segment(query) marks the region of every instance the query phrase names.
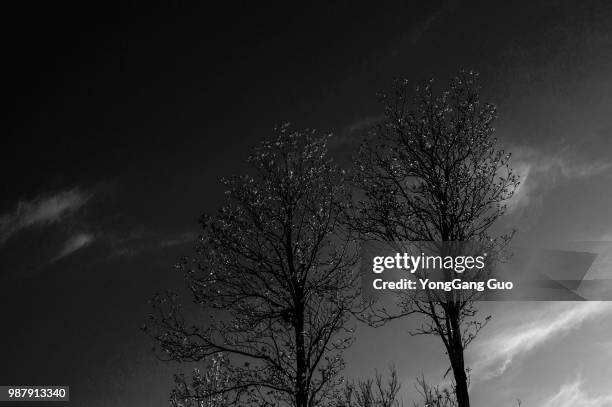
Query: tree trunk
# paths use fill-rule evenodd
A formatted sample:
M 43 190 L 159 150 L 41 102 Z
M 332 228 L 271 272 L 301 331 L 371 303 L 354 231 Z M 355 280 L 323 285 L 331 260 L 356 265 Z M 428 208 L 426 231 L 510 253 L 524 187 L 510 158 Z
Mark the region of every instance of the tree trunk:
M 296 386 L 295 403 L 296 407 L 308 407 L 308 388 L 306 374 L 307 367 L 304 337 L 304 313 L 303 306 L 299 303 L 295 314 L 296 320 L 295 320 L 296 350 Z
M 469 407 L 470 405 L 469 397 L 467 380 L 467 376 L 465 370 L 463 355 L 463 351 L 462 349 L 452 358 L 455 359 L 451 361 L 456 387 L 456 395 L 458 407 Z
M 451 324 L 452 330 L 450 341 L 450 345 L 453 349 L 449 349 L 449 355 L 454 376 L 456 388 L 456 395 L 458 407 L 469 407 L 470 405 L 468 389 L 468 382 L 464 360 L 464 352 L 462 340 L 461 329 L 459 322 L 459 316 L 454 312 L 452 312 Z

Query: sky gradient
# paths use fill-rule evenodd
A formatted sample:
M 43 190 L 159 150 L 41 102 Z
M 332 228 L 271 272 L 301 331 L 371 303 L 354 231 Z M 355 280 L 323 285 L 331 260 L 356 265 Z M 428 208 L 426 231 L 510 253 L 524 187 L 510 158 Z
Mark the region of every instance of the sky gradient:
M 356 146 L 383 111 L 376 95 L 400 75 L 416 83 L 433 77 L 441 87 L 463 68 L 481 73 L 482 98 L 498 105 L 497 135 L 523 181 L 498 229 L 517 228 L 517 243 L 553 248 L 584 249 L 584 242 L 612 241 L 612 5 L 605 1 L 556 1 L 518 2 L 450 1 L 446 2 L 411 2 L 284 6 L 272 9 L 241 3 L 219 10 L 197 3 L 165 8 L 127 3 L 117 7 L 68 4 L 10 8 L 4 13 L 13 23 L 3 27 L 9 72 L 5 79 L 10 123 L 2 143 L 0 211 L 0 316 L 5 325 L 0 352 L 0 384 L 69 384 L 74 406 L 166 406 L 173 372 L 191 368 L 157 361 L 151 351 L 153 344 L 139 329 L 150 310 L 147 302 L 158 289 L 182 289 L 182 280 L 171 266 L 189 252 L 198 232 L 197 217 L 217 209 L 224 196 L 218 178 L 247 171 L 244 161 L 251 149 L 270 136 L 273 125 L 286 122 L 334 134 L 330 153 L 347 169 Z M 608 385 L 612 372 L 612 304 L 589 302 L 581 303 L 496 303 L 483 306 L 495 317 L 467 353 L 472 371 L 472 396 L 474 406 L 511 406 L 518 397 L 524 406 L 597 407 L 612 406 Z M 407 405 L 415 395 L 412 382 L 419 373 L 439 379 L 447 368 L 439 338 L 408 336 L 409 321 L 400 321 L 376 330 L 360 325 L 357 343 L 347 353 L 347 376 L 369 376 L 393 363 L 399 372 Z M 611 257 L 599 257 L 589 277 L 610 276 Z

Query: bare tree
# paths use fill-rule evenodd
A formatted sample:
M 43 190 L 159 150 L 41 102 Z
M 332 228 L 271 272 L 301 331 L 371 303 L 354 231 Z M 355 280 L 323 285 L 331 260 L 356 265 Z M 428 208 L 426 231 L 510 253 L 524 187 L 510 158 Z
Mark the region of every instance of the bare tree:
M 398 398 L 398 393 L 401 386 L 398 382 L 397 373 L 395 369 L 391 367 L 389 379 L 385 382 L 381 374 L 376 372 L 374 379 L 368 379 L 355 382 L 347 382 L 343 391 L 339 405 L 343 407 L 399 407 L 401 402 Z
M 451 387 L 450 389 L 446 387 L 442 388 L 438 385 L 430 385 L 423 376 L 417 378 L 417 382 L 415 386 L 419 395 L 423 398 L 423 407 L 457 407 L 456 393 L 455 389 Z M 414 407 L 420 407 L 418 403 L 414 403 Z
M 511 237 L 512 233 L 494 238 L 488 234 L 491 225 L 506 211 L 505 201 L 511 198 L 519 180 L 509 166 L 510 156 L 496 146 L 493 124 L 497 112 L 493 105 L 480 103 L 476 81 L 477 75 L 471 72 L 462 74 L 452 80 L 448 89 L 438 94 L 434 93 L 432 81 L 416 88 L 415 97 L 407 81 L 398 81 L 392 93 L 384 97 L 385 119 L 374 129 L 375 139 L 362 145 L 357 163 L 355 181 L 360 192 L 354 201 L 352 226 L 366 239 L 382 242 L 422 241 L 443 242 L 476 242 L 494 253 L 502 248 Z M 473 296 L 454 291 L 441 296 L 429 292 L 424 299 L 402 293 L 397 301 L 398 309 L 393 311 L 383 310 L 374 314 L 371 323 L 378 324 L 412 314 L 422 314 L 425 318 L 422 327 L 411 333 L 437 335 L 442 339 L 454 375 L 458 407 L 469 407 L 468 382 L 464 360 L 464 349 L 473 339 L 486 321 L 477 319 Z
M 242 405 L 311 407 L 325 404 L 342 380 L 338 375 L 343 366 L 342 351 L 352 343 L 354 330 L 349 327 L 350 312 L 359 295 L 354 268 L 356 253 L 349 236 L 343 233 L 340 220 L 349 200 L 343 173 L 327 158 L 326 137 L 316 137 L 313 132 L 292 132 L 283 125 L 273 141 L 263 143 L 249 159 L 255 174 L 225 181 L 227 202 L 216 216 L 202 216 L 202 232 L 196 257 L 181 264 L 196 304 L 205 310 L 207 319 L 199 325 L 188 325 L 178 304 L 165 296 L 157 297 L 154 305 L 157 312 L 148 329 L 168 359 L 180 361 L 199 361 L 219 352 L 226 353 L 232 362 L 228 366 L 230 381 L 216 392 L 232 393 L 228 403 Z

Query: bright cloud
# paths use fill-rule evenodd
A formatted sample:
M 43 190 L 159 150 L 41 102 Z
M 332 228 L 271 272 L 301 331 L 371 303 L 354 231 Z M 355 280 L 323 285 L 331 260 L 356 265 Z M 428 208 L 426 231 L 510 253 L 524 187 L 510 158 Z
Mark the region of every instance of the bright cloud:
M 524 315 L 528 321 L 520 324 L 512 324 L 506 329 L 498 330 L 495 335 L 475 344 L 473 351 L 477 357 L 473 365 L 473 375 L 478 379 L 485 380 L 503 374 L 513 361 L 546 342 L 558 338 L 577 328 L 585 322 L 601 314 L 612 312 L 612 303 L 594 302 L 582 302 L 575 304 L 553 303 L 542 312 L 534 313 L 530 316 Z
M 80 233 L 72 236 L 67 240 L 62 249 L 51 261 L 52 262 L 59 260 L 59 259 L 69 255 L 82 248 L 89 245 L 94 240 L 94 236 L 91 234 L 84 233 Z
M 87 195 L 76 189 L 72 189 L 50 196 L 40 197 L 32 201 L 20 201 L 15 210 L 0 216 L 0 245 L 4 243 L 13 235 L 20 230 L 29 226 L 49 224 L 59 221 L 68 214 L 76 211 L 84 205 L 91 196 Z
M 544 193 L 554 187 L 574 181 L 582 180 L 603 174 L 612 169 L 612 163 L 600 161 L 584 160 L 562 151 L 554 154 L 545 154 L 534 149 L 522 148 L 517 148 L 513 151 L 515 159 L 510 163 L 515 171 L 521 178 L 521 184 L 516 191 L 509 205 L 511 212 L 540 202 Z
M 612 406 L 612 392 L 606 395 L 592 396 L 586 393 L 582 389 L 582 383 L 579 379 L 571 383 L 563 385 L 557 393 L 546 400 L 542 405 L 542 407 L 608 407 Z

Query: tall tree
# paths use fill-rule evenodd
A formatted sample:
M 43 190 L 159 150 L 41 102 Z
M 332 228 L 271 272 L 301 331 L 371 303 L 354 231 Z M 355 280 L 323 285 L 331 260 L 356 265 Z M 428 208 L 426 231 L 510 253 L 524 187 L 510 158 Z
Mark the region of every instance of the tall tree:
M 353 331 L 349 326 L 351 311 L 359 295 L 354 268 L 356 251 L 349 236 L 343 232 L 341 218 L 349 201 L 344 175 L 327 156 L 326 137 L 318 137 L 312 132 L 292 132 L 283 125 L 273 141 L 263 143 L 249 159 L 255 174 L 225 180 L 227 202 L 215 216 L 203 216 L 201 220 L 202 232 L 196 257 L 181 264 L 196 304 L 206 311 L 208 320 L 199 325 L 186 325 L 181 307 L 163 295 L 155 301 L 156 312 L 149 330 L 169 359 L 181 361 L 198 361 L 222 351 L 231 362 L 227 367 L 229 375 L 226 385 L 216 392 L 232 393 L 228 403 L 242 405 L 311 407 L 325 404 L 340 383 L 339 372 L 343 367 L 342 351 L 352 343 Z
M 511 234 L 495 237 L 489 235 L 490 227 L 506 210 L 505 202 L 511 198 L 519 180 L 509 166 L 510 155 L 498 148 L 494 133 L 493 123 L 496 118 L 496 109 L 493 105 L 480 102 L 476 73 L 463 73 L 451 81 L 449 88 L 436 94 L 431 81 L 414 89 L 404 80 L 398 81 L 391 94 L 384 96 L 385 118 L 374 130 L 375 138 L 362 146 L 356 166 L 356 184 L 361 191 L 354 203 L 355 216 L 350 223 L 364 238 L 382 242 L 423 241 L 447 242 L 456 241 L 469 241 L 484 245 L 490 250 L 499 249 L 511 238 Z M 374 314 L 373 323 L 383 323 L 392 319 L 413 314 L 423 314 L 425 322 L 414 334 L 433 334 L 442 338 L 454 376 L 458 407 L 469 407 L 468 378 L 464 361 L 464 349 L 474 338 L 485 322 L 477 318 L 473 295 L 464 295 L 455 291 L 444 296 L 428 295 L 424 298 L 402 293 L 393 312 L 383 309 Z

